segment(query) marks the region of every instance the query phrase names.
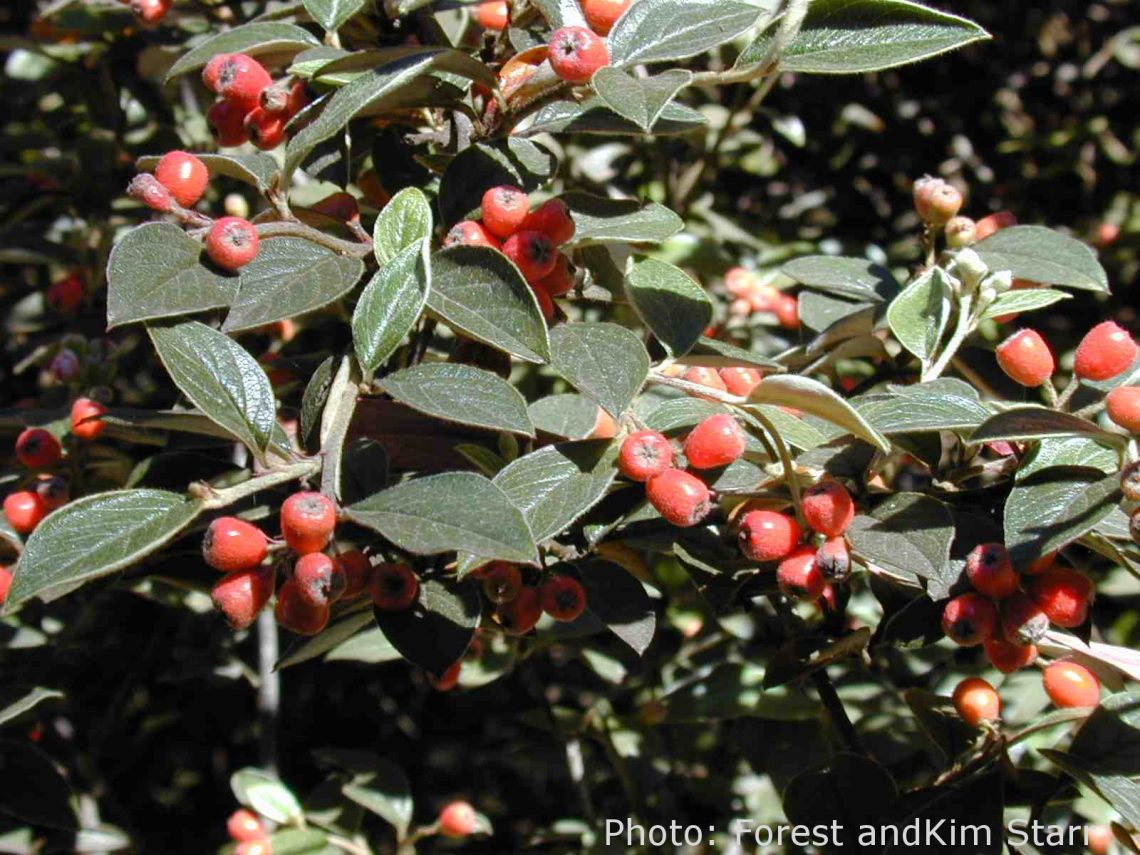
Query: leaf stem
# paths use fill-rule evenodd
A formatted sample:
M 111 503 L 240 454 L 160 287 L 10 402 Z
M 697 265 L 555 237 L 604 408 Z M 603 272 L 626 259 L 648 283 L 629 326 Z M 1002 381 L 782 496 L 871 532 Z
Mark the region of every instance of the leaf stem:
M 306 458 L 299 462 L 276 468 L 234 486 L 217 490 L 202 482 L 191 485 L 191 493 L 197 492 L 204 510 L 210 510 L 226 507 L 259 491 L 304 478 L 313 474 L 321 468 L 321 461 L 317 458 Z
M 958 316 L 954 332 L 936 361 L 928 370 L 922 373 L 921 382 L 927 382 L 938 378 L 950 363 L 963 343 L 975 329 L 977 320 L 974 314 L 975 303 L 973 294 L 966 294 L 962 299 L 958 309 Z
M 276 221 L 256 225 L 259 238 L 265 238 L 289 236 L 302 238 L 332 250 L 341 255 L 363 259 L 372 253 L 373 248 L 370 242 L 366 243 L 362 240 L 352 241 L 334 237 L 300 222 L 290 221 Z

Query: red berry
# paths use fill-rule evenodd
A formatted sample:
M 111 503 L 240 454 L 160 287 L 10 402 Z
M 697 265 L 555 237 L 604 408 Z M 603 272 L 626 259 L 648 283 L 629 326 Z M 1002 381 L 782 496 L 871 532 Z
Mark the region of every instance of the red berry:
M 579 581 L 571 576 L 561 575 L 552 575 L 544 581 L 539 590 L 542 609 L 555 620 L 561 622 L 570 622 L 575 620 L 584 612 L 586 605 L 586 591 Z
M 536 282 L 553 272 L 557 264 L 558 253 L 550 239 L 543 232 L 529 231 L 518 231 L 511 235 L 503 242 L 502 251 L 519 269 L 525 279 L 529 282 Z
M 1074 372 L 1079 378 L 1095 381 L 1102 381 L 1118 375 L 1130 367 L 1136 358 L 1138 350 L 1137 346 L 1128 332 L 1112 321 L 1105 321 L 1095 326 L 1087 333 L 1078 346 L 1074 360 Z
M 786 329 L 795 329 L 800 326 L 798 301 L 795 296 L 781 293 L 775 306 L 775 313 L 780 326 Z
M 258 816 L 248 809 L 242 808 L 234 812 L 227 821 L 227 832 L 232 840 L 239 842 L 259 840 L 267 837 L 266 829 Z
M 745 434 L 733 416 L 727 412 L 708 417 L 694 427 L 684 442 L 684 452 L 690 466 L 697 469 L 711 469 L 725 466 L 736 460 L 743 454 L 746 442 Z
M 617 429 L 616 423 L 612 416 L 602 408 L 598 407 L 594 425 L 587 438 L 598 439 L 607 439 L 612 438 L 616 435 Z
M 739 367 L 723 368 L 717 372 L 728 393 L 742 397 L 747 397 L 762 381 L 762 374 L 756 368 Z
M 1054 567 L 1033 578 L 1028 585 L 1028 592 L 1037 605 L 1052 623 L 1064 628 L 1072 628 L 1082 625 L 1087 618 L 1089 606 L 1095 593 L 1093 582 L 1082 572 L 1063 567 Z
M 207 564 L 220 572 L 226 573 L 251 569 L 261 564 L 268 552 L 268 541 L 266 535 L 257 526 L 235 517 L 227 516 L 213 520 L 208 527 L 202 542 L 203 557 Z
M 149 25 L 156 24 L 162 20 L 170 10 L 173 4 L 173 0 L 131 0 L 130 6 L 133 13 L 144 23 Z
M 10 570 L 6 567 L 0 566 L 0 607 L 6 602 L 13 578 Z
M 833 583 L 838 583 L 847 579 L 850 574 L 851 567 L 849 550 L 846 540 L 842 537 L 835 537 L 827 540 L 818 548 L 816 559 L 820 569 L 826 581 Z
M 257 615 L 272 597 L 274 588 L 274 574 L 271 567 L 260 567 L 233 572 L 226 575 L 215 584 L 212 591 L 212 598 L 215 608 L 224 615 L 232 630 L 243 630 L 252 625 L 256 619 Z
M 335 504 L 322 493 L 307 491 L 295 493 L 286 499 L 281 508 L 280 515 L 280 524 L 282 536 L 290 547 L 299 554 L 306 554 L 323 550 L 329 542 L 336 524 L 337 510 Z
M 297 589 L 298 596 L 308 604 L 317 607 L 330 605 L 340 599 L 346 589 L 347 581 L 343 570 L 333 559 L 321 552 L 316 552 L 301 556 L 295 565 L 292 579 Z
M 1131 433 L 1140 433 L 1140 386 L 1126 386 L 1116 388 L 1109 392 L 1105 400 L 1107 413 L 1110 419 L 1120 427 Z
M 738 542 L 743 554 L 751 560 L 758 562 L 768 562 L 782 559 L 787 556 L 796 548 L 802 536 L 801 528 L 795 518 L 784 514 L 766 510 L 755 510 L 747 513 L 743 518 L 738 537 Z
M 107 408 L 98 402 L 87 398 L 79 398 L 73 403 L 70 414 L 71 432 L 77 438 L 84 441 L 94 440 L 104 431 L 105 424 L 100 417 L 107 412 Z
M 986 681 L 977 677 L 971 677 L 963 680 L 957 685 L 953 693 L 953 703 L 956 710 L 963 720 L 972 727 L 976 727 L 983 722 L 999 720 L 1000 716 L 1000 699 L 995 689 Z
M 4 512 L 12 529 L 21 534 L 27 534 L 32 532 L 46 515 L 47 510 L 40 496 L 35 492 L 23 490 L 11 493 L 4 500 Z
M 285 141 L 285 126 L 287 122 L 287 116 L 283 113 L 270 113 L 260 107 L 256 107 L 246 114 L 244 121 L 244 128 L 252 144 L 260 150 L 272 150 Z
M 450 229 L 443 242 L 443 246 L 463 245 L 486 246 L 497 250 L 501 249 L 499 241 L 490 234 L 480 223 L 473 221 L 461 221 Z
M 1003 599 L 1011 595 L 1018 589 L 1019 581 L 1018 576 L 1011 563 L 1005 545 L 998 543 L 986 543 L 975 547 L 968 555 L 966 561 L 966 573 L 972 586 L 981 593 L 995 599 Z
M 134 176 L 127 188 L 128 195 L 142 202 L 153 210 L 165 213 L 172 211 L 176 201 L 171 193 L 154 175 L 145 173 Z
M 229 54 L 221 61 L 216 70 L 216 93 L 222 97 L 245 105 L 246 113 L 258 105 L 261 91 L 272 84 L 272 79 L 263 66 L 256 60 L 244 54 Z
M 524 586 L 514 599 L 497 607 L 495 614 L 496 619 L 506 632 L 515 635 L 522 635 L 534 628 L 542 614 L 542 604 L 538 588 L 531 586 Z
M 475 5 L 474 16 L 477 23 L 485 29 L 499 31 L 506 29 L 509 22 L 509 7 L 505 0 L 486 0 Z
M 286 111 L 289 117 L 293 117 L 308 105 L 309 99 L 307 88 L 304 81 L 296 81 L 289 90 Z
M 85 287 L 83 279 L 77 274 L 70 274 L 50 284 L 46 296 L 47 305 L 54 311 L 69 314 L 75 312 L 82 303 L 85 295 Z
M 1074 662 L 1058 661 L 1046 666 L 1043 672 L 1043 684 L 1046 694 L 1056 706 L 1062 708 L 1095 706 L 1099 703 L 1100 693 L 1100 684 L 1096 676 L 1086 668 Z
M 603 37 L 608 35 L 614 24 L 631 4 L 631 0 L 585 0 L 582 4 L 583 13 L 590 28 Z
M 506 238 L 520 229 L 529 212 L 529 200 L 525 191 L 518 187 L 507 185 L 500 185 L 486 190 L 482 197 L 482 224 L 487 231 L 499 238 Z
M 473 807 L 465 801 L 453 801 L 445 806 L 439 815 L 439 832 L 448 837 L 463 837 L 469 835 L 476 829 L 478 822 L 478 817 Z
M 552 199 L 543 203 L 526 217 L 520 229 L 538 231 L 546 234 L 557 247 L 564 244 L 572 238 L 575 232 L 575 225 L 566 205 L 561 199 Z
M 207 63 L 203 69 L 202 74 L 202 79 L 203 83 L 208 90 L 217 94 L 219 83 L 219 78 L 223 67 L 228 60 L 229 54 L 216 54 Z
M 46 511 L 50 512 L 67 503 L 69 499 L 69 484 L 64 478 L 57 476 L 40 475 L 35 487 L 35 491 L 40 498 Z
M 210 229 L 205 242 L 206 253 L 215 264 L 226 270 L 235 270 L 249 263 L 257 256 L 259 241 L 256 229 L 249 221 L 236 217 L 223 217 L 216 220 Z
M 208 169 L 202 161 L 192 154 L 182 151 L 170 151 L 160 159 L 155 168 L 155 178 L 168 189 L 176 201 L 184 207 L 192 207 L 202 198 L 209 179 Z
M 214 103 L 207 113 L 207 120 L 216 143 L 222 147 L 235 147 L 244 144 L 249 138 L 245 126 L 245 119 L 248 112 L 247 105 L 229 99 L 221 99 Z
M 562 79 L 574 84 L 581 84 L 589 81 L 597 69 L 610 64 L 610 58 L 605 41 L 589 29 L 577 26 L 568 26 L 554 31 L 550 38 L 548 54 L 548 60 L 555 73 Z
M 845 487 L 837 481 L 825 480 L 805 490 L 802 499 L 802 510 L 805 521 L 810 528 L 829 537 L 838 537 L 844 534 L 854 517 L 854 502 Z
M 645 482 L 669 469 L 673 460 L 673 451 L 669 440 L 661 433 L 651 430 L 641 430 L 627 436 L 623 442 L 618 456 L 618 467 L 622 474 L 634 481 Z
M 816 550 L 807 544 L 797 548 L 781 561 L 777 569 L 777 582 L 782 593 L 788 598 L 807 601 L 817 600 L 823 593 L 826 582 L 816 560 Z
M 949 600 L 944 609 L 941 622 L 942 629 L 945 635 L 957 644 L 963 646 L 973 646 L 986 641 L 995 635 L 998 622 L 998 612 L 993 602 L 974 592 L 969 592 Z
M 56 463 L 61 458 L 62 450 L 59 441 L 49 432 L 41 428 L 27 428 L 20 433 L 15 442 L 15 456 L 22 465 L 33 469 L 46 468 Z
M 983 642 L 983 648 L 988 659 L 995 668 L 1003 673 L 1012 673 L 1035 662 L 1038 654 L 1037 648 L 1034 644 L 1020 645 L 995 637 Z
M 271 842 L 269 838 L 259 840 L 238 842 L 234 849 L 233 855 L 272 855 L 272 849 Z
M 369 591 L 375 607 L 382 612 L 397 612 L 407 610 L 416 599 L 419 591 L 419 581 L 411 567 L 402 563 L 381 563 L 374 568 L 369 585 Z
M 1115 837 L 1110 825 L 1092 825 L 1085 828 L 1085 835 L 1089 851 L 1095 855 L 1108 855 Z
M 1016 217 L 1010 211 L 1000 211 L 977 220 L 975 224 L 975 240 L 980 241 L 1003 229 L 1018 225 Z
M 682 379 L 688 382 L 703 386 L 720 391 L 727 391 L 725 384 L 715 369 L 707 366 L 693 366 L 684 372 Z
M 517 566 L 504 562 L 492 562 L 478 573 L 484 593 L 491 602 L 498 605 L 509 602 L 516 598 L 523 586 L 522 575 Z
M 574 276 L 568 259 L 563 253 L 558 253 L 554 270 L 535 284 L 536 289 L 541 289 L 552 298 L 564 295 L 574 287 Z
M 446 669 L 441 676 L 437 677 L 427 672 L 427 680 L 434 690 L 438 692 L 444 692 L 449 691 L 455 687 L 458 683 L 463 663 L 462 659 L 455 662 Z
M 1057 553 L 1054 551 L 1045 554 L 1031 562 L 1022 572 L 1026 575 L 1038 575 L 1053 567 L 1055 562 Z
M 541 285 L 541 282 L 530 284 L 531 289 L 534 294 L 542 316 L 548 321 L 554 320 L 555 312 L 555 305 L 551 296 Z
M 341 599 L 348 599 L 359 595 L 366 590 L 373 571 L 372 565 L 367 556 L 360 550 L 352 550 L 340 554 L 335 560 L 339 564 L 345 579 L 345 589 Z
M 1035 330 L 1023 329 L 1010 336 L 996 348 L 995 355 L 1001 369 L 1012 379 L 1023 386 L 1032 387 L 1040 386 L 1052 377 L 1056 367 L 1053 355 L 1047 343 Z
M 1005 640 L 1016 644 L 1025 645 L 1037 644 L 1049 628 L 1049 619 L 1031 596 L 1021 592 L 1016 592 L 1001 603 L 1001 633 Z
M 290 579 L 283 584 L 278 591 L 274 613 L 277 623 L 286 629 L 299 635 L 310 636 L 319 634 L 327 625 L 330 615 L 330 611 L 328 605 L 314 605 L 304 598 L 295 579 Z
M 648 480 L 646 491 L 648 500 L 664 519 L 676 526 L 687 527 L 698 523 L 712 510 L 712 500 L 707 486 L 697 477 L 678 469 L 670 469 Z

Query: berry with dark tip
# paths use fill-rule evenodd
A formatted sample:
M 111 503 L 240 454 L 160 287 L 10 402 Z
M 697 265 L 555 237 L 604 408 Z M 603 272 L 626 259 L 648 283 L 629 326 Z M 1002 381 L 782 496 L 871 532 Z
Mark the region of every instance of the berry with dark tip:
M 308 604 L 315 607 L 328 606 L 340 599 L 346 590 L 347 582 L 343 569 L 330 557 L 320 552 L 305 554 L 299 558 L 294 568 L 292 580 L 296 587 L 298 596 Z
M 587 83 L 598 69 L 610 64 L 610 56 L 605 41 L 592 31 L 584 27 L 568 26 L 554 31 L 550 37 L 548 53 L 548 60 L 555 73 L 562 79 L 574 84 Z
M 40 428 L 27 428 L 20 433 L 16 439 L 14 449 L 17 460 L 23 465 L 32 469 L 46 468 L 58 462 L 62 455 L 62 451 L 59 441 L 47 430 Z
M 674 525 L 684 527 L 696 525 L 712 510 L 712 500 L 708 487 L 699 479 L 689 473 L 676 469 L 670 469 L 648 480 L 646 491 L 648 500 L 663 518 Z
M 985 543 L 977 546 L 966 557 L 966 574 L 972 586 L 981 593 L 994 599 L 1002 599 L 1013 594 L 1019 588 L 1019 578 L 1010 561 L 1008 552 L 1002 543 Z
M 289 496 L 282 505 L 280 513 L 280 525 L 282 535 L 289 547 L 300 554 L 304 554 L 321 551 L 328 545 L 335 527 L 337 512 L 335 504 L 320 492 L 302 491 Z
M 222 217 L 215 221 L 208 232 L 205 243 L 205 251 L 213 263 L 226 270 L 236 270 L 254 260 L 258 254 L 259 240 L 256 228 L 247 220 L 237 217 Z
M 542 614 L 542 608 L 541 599 L 538 588 L 531 586 L 524 586 L 513 600 L 497 607 L 495 614 L 495 618 L 505 631 L 514 635 L 522 635 L 534 628 Z
M 586 605 L 586 591 L 578 579 L 565 575 L 552 575 L 543 582 L 539 590 L 542 609 L 555 620 L 561 622 L 570 622 L 575 620 L 584 612 Z
M 493 562 L 478 573 L 484 593 L 491 602 L 498 605 L 509 602 L 517 597 L 523 586 L 522 574 L 517 566 L 504 562 Z
M 529 199 L 525 191 L 518 187 L 509 185 L 500 185 L 488 189 L 483 193 L 481 201 L 482 221 L 484 228 L 497 237 L 506 238 L 518 231 L 529 214 Z
M 402 563 L 383 563 L 374 567 L 369 585 L 369 589 L 375 609 L 385 612 L 397 612 L 406 610 L 417 598 L 419 591 L 419 580 L 410 566 Z
M 950 599 L 944 608 L 941 623 L 942 629 L 945 635 L 960 646 L 973 646 L 988 640 L 995 635 L 998 624 L 998 611 L 990 600 L 974 592 L 969 592 Z
M 1022 645 L 1037 644 L 1049 628 L 1049 618 L 1032 597 L 1022 592 L 1016 592 L 1001 603 L 1001 635 L 1008 641 Z
M 503 241 L 502 251 L 518 268 L 527 282 L 538 282 L 554 271 L 558 260 L 558 252 L 549 237 L 544 232 L 522 230 L 512 234 Z
M 278 590 L 274 614 L 277 623 L 284 628 L 299 635 L 310 636 L 319 634 L 328 623 L 330 612 L 328 605 L 315 605 L 304 598 L 295 579 L 289 579 Z
M 258 614 L 271 598 L 274 590 L 274 574 L 272 568 L 259 566 L 251 569 L 238 571 L 227 574 L 215 584 L 212 590 L 212 598 L 215 608 L 222 613 L 233 630 L 245 630 L 253 624 Z

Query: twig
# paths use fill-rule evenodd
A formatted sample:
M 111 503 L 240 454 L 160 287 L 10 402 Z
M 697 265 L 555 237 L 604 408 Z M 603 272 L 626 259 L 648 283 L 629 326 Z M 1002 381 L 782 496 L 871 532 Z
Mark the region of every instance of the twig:
M 839 733 L 846 747 L 852 752 L 866 755 L 866 751 L 825 668 L 814 671 L 811 675 L 812 681 L 833 725 Z
M 190 493 L 202 500 L 202 509 L 208 510 L 226 507 L 257 492 L 307 477 L 320 469 L 321 461 L 317 458 L 306 458 L 300 462 L 276 468 L 234 486 L 218 490 L 203 482 L 196 482 L 190 486 Z
M 372 244 L 363 240 L 351 241 L 334 237 L 296 221 L 277 221 L 256 225 L 259 238 L 266 238 L 284 236 L 299 237 L 325 247 L 345 256 L 361 258 L 366 257 L 373 252 Z
M 275 618 L 272 610 L 262 609 L 257 618 L 258 660 L 259 683 L 257 704 L 258 708 L 260 760 L 262 767 L 276 773 L 278 765 L 277 738 L 280 701 L 280 675 L 274 668 L 279 655 L 278 632 Z

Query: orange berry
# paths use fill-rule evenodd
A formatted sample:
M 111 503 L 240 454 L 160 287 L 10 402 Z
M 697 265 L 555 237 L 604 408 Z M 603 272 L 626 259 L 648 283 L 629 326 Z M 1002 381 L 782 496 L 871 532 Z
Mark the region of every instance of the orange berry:
M 597 414 L 594 426 L 589 435 L 589 438 L 602 439 L 606 439 L 613 438 L 616 434 L 617 430 L 617 426 L 613 417 L 601 407 L 598 407 Z
M 1047 343 L 1035 330 L 1023 329 L 1010 336 L 996 348 L 995 354 L 999 365 L 1006 374 L 1017 383 L 1029 387 L 1040 386 L 1052 377 L 1056 367 L 1054 358 Z
M 712 510 L 712 501 L 708 487 L 699 479 L 691 474 L 678 469 L 669 469 L 647 481 L 646 491 L 649 501 L 662 517 L 675 526 L 688 527 L 698 523 Z
M 944 608 L 941 623 L 944 634 L 957 644 L 963 646 L 973 646 L 986 641 L 994 636 L 998 622 L 997 609 L 991 601 L 974 592 L 967 592 L 948 601 Z
M 155 177 L 171 194 L 180 205 L 188 208 L 193 206 L 202 198 L 209 179 L 208 169 L 198 157 L 184 151 L 172 151 L 162 156 L 155 168 Z
M 1093 673 L 1083 666 L 1071 661 L 1058 661 L 1046 666 L 1043 672 L 1043 684 L 1045 692 L 1056 706 L 1061 708 L 1097 706 L 1101 694 L 1099 681 Z
M 245 124 L 245 119 L 248 113 L 248 105 L 227 99 L 220 99 L 213 104 L 207 112 L 207 122 L 216 143 L 221 147 L 234 147 L 242 145 L 249 139 Z
M 315 607 L 328 606 L 340 599 L 346 589 L 347 581 L 342 567 L 330 557 L 319 551 L 301 556 L 295 564 L 292 579 L 296 587 L 298 596 L 308 604 Z
M 442 834 L 449 837 L 463 837 L 472 833 L 477 828 L 478 818 L 476 812 L 470 804 L 464 801 L 453 801 L 445 806 L 439 815 L 439 827 Z
M 995 668 L 1003 673 L 1008 674 L 1033 664 L 1037 659 L 1038 651 L 1036 645 L 1019 645 L 998 637 L 994 637 L 983 642 L 983 648 L 988 659 Z
M 977 677 L 971 677 L 963 680 L 957 685 L 953 693 L 953 703 L 956 710 L 963 720 L 972 727 L 976 727 L 983 722 L 996 721 L 1000 718 L 1000 699 L 995 689 L 986 681 Z
M 631 0 L 584 0 L 582 7 L 587 23 L 595 32 L 602 36 L 608 35 L 612 27 L 631 4 Z
M 485 29 L 496 31 L 503 31 L 509 24 L 509 6 L 505 0 L 486 0 L 475 5 L 474 12 L 474 18 L 479 25 Z
M 507 238 L 521 228 L 529 213 L 529 199 L 525 191 L 515 186 L 501 185 L 487 189 L 482 196 L 482 224 L 487 231 L 499 238 Z
M 1001 634 L 1005 640 L 1025 646 L 1035 644 L 1042 638 L 1049 627 L 1049 618 L 1031 596 L 1019 591 L 1006 598 L 1001 605 Z
M 831 538 L 843 535 L 853 519 L 855 508 L 853 500 L 844 486 L 837 481 L 826 480 L 820 482 L 804 491 L 802 502 L 802 510 L 805 521 L 810 528 Z
M 1102 381 L 1118 375 L 1131 366 L 1137 355 L 1138 349 L 1130 334 L 1120 326 L 1111 321 L 1105 321 L 1093 327 L 1084 337 L 1076 350 L 1074 361 L 1074 372 L 1079 378 L 1095 381 Z
M 419 595 L 419 579 L 409 565 L 401 563 L 383 563 L 374 567 L 369 585 L 369 590 L 375 607 L 382 612 L 397 612 L 407 610 Z
M 826 582 L 816 560 L 817 551 L 809 545 L 804 545 L 797 548 L 781 561 L 777 569 L 777 582 L 782 593 L 788 598 L 807 601 L 816 600 L 822 595 L 826 586 Z
M 261 91 L 272 84 L 272 79 L 265 69 L 258 61 L 246 54 L 227 54 L 218 64 L 214 71 L 215 91 L 219 96 L 239 103 L 245 106 L 247 112 L 258 105 Z
M 505 631 L 514 635 L 522 635 L 534 628 L 542 614 L 542 608 L 541 599 L 538 588 L 531 586 L 524 586 L 513 600 L 498 606 L 495 613 L 495 618 Z
M 719 369 L 718 374 L 727 391 L 731 394 L 746 398 L 762 381 L 762 373 L 757 369 L 739 366 Z
M 641 430 L 629 435 L 623 440 L 618 459 L 618 467 L 622 474 L 634 481 L 645 482 L 669 469 L 673 461 L 673 449 L 668 439 L 661 433 L 651 430 Z
M 1064 628 L 1074 628 L 1084 623 L 1088 614 L 1088 609 L 1095 593 L 1094 585 L 1089 577 L 1079 571 L 1063 567 L 1054 567 L 1034 577 L 1028 584 L 1029 593 L 1037 605 L 1052 623 Z
M 1010 211 L 1000 211 L 977 220 L 975 224 L 975 240 L 980 241 L 1003 229 L 1018 225 L 1016 217 Z
M 1107 825 L 1093 825 L 1085 827 L 1085 835 L 1089 851 L 1095 855 L 1107 855 L 1115 838 L 1111 826 Z
M 485 229 L 483 225 L 477 222 L 468 220 L 457 223 L 448 232 L 443 242 L 444 247 L 456 245 L 465 245 L 486 246 L 497 250 L 501 248 L 499 241 Z
M 746 441 L 745 433 L 732 415 L 727 413 L 721 413 L 706 418 L 693 428 L 684 443 L 684 452 L 690 466 L 697 469 L 711 469 L 726 466 L 739 458 L 744 452 Z
M 561 251 L 557 256 L 556 264 L 554 270 L 536 283 L 534 287 L 543 291 L 551 297 L 557 297 L 567 294 L 574 286 L 574 275 L 570 266 L 569 260 Z
M 265 838 L 257 840 L 238 842 L 234 849 L 234 855 L 272 855 L 272 848 L 270 838 Z
M 573 577 L 565 575 L 552 575 L 543 582 L 539 589 L 539 593 L 542 609 L 555 620 L 561 622 L 570 622 L 575 620 L 584 612 L 586 605 L 586 592 L 581 583 Z
M 345 588 L 342 598 L 347 599 L 357 596 L 365 591 L 368 585 L 373 569 L 372 565 L 367 556 L 360 550 L 351 550 L 340 554 L 335 559 L 340 565 L 345 577 Z
M 1116 388 L 1109 392 L 1105 400 L 1107 413 L 1110 419 L 1120 427 L 1131 433 L 1140 433 L 1140 386 L 1125 386 Z
M 1140 502 L 1140 462 L 1134 462 L 1123 470 L 1121 474 L 1120 485 L 1124 498 L 1130 501 L 1136 502 Z
M 0 566 L 0 606 L 3 606 L 7 599 L 8 593 L 10 589 L 13 577 L 11 572 L 7 567 Z
M 522 230 L 512 233 L 503 242 L 502 251 L 518 268 L 528 283 L 538 282 L 554 271 L 558 261 L 558 253 L 549 237 L 544 232 Z
M 70 414 L 71 431 L 74 436 L 81 440 L 88 441 L 96 439 L 104 430 L 106 424 L 99 418 L 107 412 L 107 408 L 98 402 L 87 398 L 79 398 L 73 403 Z
M 277 623 L 284 628 L 299 635 L 310 636 L 319 634 L 327 625 L 330 615 L 330 611 L 328 605 L 315 605 L 306 600 L 301 593 L 295 579 L 289 579 L 278 590 L 274 614 Z
M 573 236 L 576 228 L 567 206 L 561 199 L 550 199 L 542 204 L 527 216 L 520 229 L 538 231 L 546 234 L 555 245 L 559 246 L 568 242 Z
M 968 555 L 966 561 L 966 573 L 972 586 L 981 593 L 995 599 L 1002 599 L 1011 595 L 1019 588 L 1019 578 L 1011 563 L 1005 545 L 998 543 L 986 543 L 975 547 Z
M 234 812 L 227 821 L 227 832 L 233 840 L 239 842 L 259 840 L 267 836 L 266 829 L 258 816 L 246 808 L 241 808 Z
M 798 301 L 795 296 L 787 294 L 781 294 L 775 305 L 775 313 L 780 326 L 786 329 L 795 329 L 799 327 L 800 323 L 799 316 Z
M 202 551 L 204 559 L 208 565 L 223 573 L 252 569 L 260 564 L 267 555 L 268 547 L 267 537 L 257 526 L 235 517 L 219 517 L 211 522 L 203 538 Z
M 210 228 L 205 241 L 205 250 L 211 261 L 225 270 L 235 270 L 251 262 L 257 257 L 259 246 L 259 237 L 253 224 L 243 218 L 235 217 L 223 217 L 216 220 Z
M 742 520 L 738 537 L 738 543 L 743 554 L 752 561 L 765 562 L 780 560 L 789 555 L 798 545 L 802 535 L 802 531 L 796 519 L 791 516 L 767 510 L 756 510 L 746 513 Z
M 736 297 L 747 297 L 756 283 L 756 277 L 754 273 L 742 267 L 734 267 L 727 270 L 724 277 L 725 287 L 728 293 Z
M 280 510 L 280 525 L 282 535 L 288 545 L 300 555 L 324 550 L 331 538 L 336 522 L 337 510 L 335 504 L 321 493 L 308 491 L 295 493 L 285 500 Z
M 259 106 L 249 111 L 244 117 L 243 124 L 246 133 L 251 143 L 259 149 L 267 151 L 275 148 L 285 141 L 286 135 L 285 128 L 289 117 L 287 113 L 281 112 L 270 112 Z
M 610 64 L 610 58 L 606 42 L 595 33 L 587 28 L 578 26 L 566 26 L 552 32 L 549 43 L 548 61 L 556 74 L 561 78 L 573 84 L 582 84 L 589 81 L 597 69 Z
M 18 534 L 30 534 L 47 514 L 47 510 L 41 497 L 35 492 L 25 490 L 11 493 L 5 497 L 3 505 L 5 515 L 10 525 Z
M 955 216 L 948 221 L 943 229 L 947 244 L 951 248 L 960 248 L 971 245 L 977 240 L 976 224 L 974 220 L 964 216 Z
M 212 597 L 215 608 L 225 616 L 231 628 L 235 630 L 243 630 L 252 625 L 256 619 L 257 615 L 273 595 L 275 577 L 271 567 L 260 567 L 228 573 L 213 586 Z
M 15 442 L 14 450 L 17 460 L 23 465 L 32 469 L 46 468 L 58 462 L 62 455 L 62 451 L 59 441 L 48 431 L 41 428 L 27 428 L 20 433 Z
M 688 382 L 700 385 L 720 391 L 727 391 L 725 384 L 716 370 L 707 366 L 693 366 L 686 370 L 682 375 L 682 379 Z

